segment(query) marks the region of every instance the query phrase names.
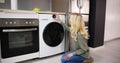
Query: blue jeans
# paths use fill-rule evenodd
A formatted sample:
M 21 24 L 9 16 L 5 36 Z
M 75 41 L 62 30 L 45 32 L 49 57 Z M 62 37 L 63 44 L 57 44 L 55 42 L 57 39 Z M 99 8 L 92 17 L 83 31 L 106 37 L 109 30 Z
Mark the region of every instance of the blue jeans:
M 75 55 L 73 56 L 68 60 L 65 59 L 65 56 L 68 54 L 74 52 L 72 51 L 68 52 L 67 52 L 64 54 L 63 55 L 61 59 L 61 62 L 64 63 L 83 63 L 83 60 L 87 59 L 85 58 L 84 57 Z

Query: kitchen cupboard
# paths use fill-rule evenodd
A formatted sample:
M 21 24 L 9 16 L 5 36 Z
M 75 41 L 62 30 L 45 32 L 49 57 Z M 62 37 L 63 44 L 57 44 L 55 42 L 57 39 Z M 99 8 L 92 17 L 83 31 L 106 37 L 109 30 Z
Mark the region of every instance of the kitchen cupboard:
M 17 3 L 18 7 L 17 5 L 18 10 L 33 10 L 35 8 L 39 8 L 43 11 L 51 11 L 51 0 L 33 0 L 35 1 L 31 0 L 18 0 Z M 5 2 L 4 3 L 0 3 L 0 9 L 11 9 L 11 0 L 5 0 Z
M 104 35 L 105 21 L 105 15 L 106 11 L 105 13 L 106 9 L 106 0 L 90 0 L 90 8 L 89 21 L 89 27 L 88 25 L 89 29 L 88 27 L 89 31 L 90 37 L 88 44 L 90 47 L 95 47 L 102 46 L 104 43 Z
M 52 9 L 52 11 L 55 12 L 65 12 L 69 11 L 69 0 L 51 0 L 52 7 L 51 5 Z

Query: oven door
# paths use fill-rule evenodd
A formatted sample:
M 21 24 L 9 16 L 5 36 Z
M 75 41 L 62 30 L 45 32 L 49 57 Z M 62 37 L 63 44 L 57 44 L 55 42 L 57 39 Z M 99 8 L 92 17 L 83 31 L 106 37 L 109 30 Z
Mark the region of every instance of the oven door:
M 1 48 L 2 52 L 1 50 L 2 54 L 2 58 L 6 58 L 22 55 L 32 53 L 39 51 L 39 39 L 38 41 L 39 36 L 38 31 L 38 27 L 16 27 L 18 28 L 14 27 L 16 28 L 12 27 L 13 28 L 10 27 L 8 28 L 2 28 L 1 31 Z

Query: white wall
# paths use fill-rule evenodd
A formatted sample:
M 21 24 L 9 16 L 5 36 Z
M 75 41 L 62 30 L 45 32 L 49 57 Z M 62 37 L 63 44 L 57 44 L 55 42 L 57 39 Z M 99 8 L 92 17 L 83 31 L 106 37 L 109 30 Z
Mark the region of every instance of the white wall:
M 116 38 L 120 38 L 120 0 L 107 0 L 106 9 L 106 15 L 105 26 L 105 30 L 104 41 L 106 41 L 111 40 Z

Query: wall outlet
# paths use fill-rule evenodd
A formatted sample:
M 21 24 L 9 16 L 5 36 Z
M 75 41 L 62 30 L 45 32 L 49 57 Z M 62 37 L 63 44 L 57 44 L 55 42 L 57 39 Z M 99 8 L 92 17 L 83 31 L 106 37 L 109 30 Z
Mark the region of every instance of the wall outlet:
M 5 3 L 5 0 L 0 0 L 0 3 Z

